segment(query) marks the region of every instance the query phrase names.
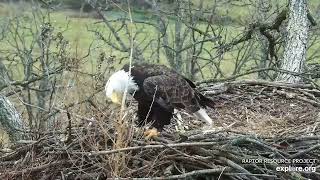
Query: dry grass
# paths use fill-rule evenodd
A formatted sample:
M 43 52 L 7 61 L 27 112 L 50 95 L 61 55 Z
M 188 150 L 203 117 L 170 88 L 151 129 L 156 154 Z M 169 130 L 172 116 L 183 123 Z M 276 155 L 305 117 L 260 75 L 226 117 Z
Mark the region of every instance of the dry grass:
M 238 89 L 232 89 L 229 93 L 214 97 L 216 98 L 218 103 L 216 112 L 215 112 L 218 124 L 226 124 L 237 123 L 233 126 L 233 130 L 241 132 L 247 132 L 258 135 L 271 137 L 282 136 L 288 136 L 293 134 L 302 132 L 306 134 L 315 132 L 311 127 L 318 120 L 320 111 L 319 108 L 314 106 L 309 103 L 294 99 L 289 99 L 287 98 L 272 92 L 273 88 L 266 88 L 261 86 L 247 87 L 243 86 Z M 255 91 L 250 92 L 252 88 Z M 290 93 L 290 90 L 286 92 Z

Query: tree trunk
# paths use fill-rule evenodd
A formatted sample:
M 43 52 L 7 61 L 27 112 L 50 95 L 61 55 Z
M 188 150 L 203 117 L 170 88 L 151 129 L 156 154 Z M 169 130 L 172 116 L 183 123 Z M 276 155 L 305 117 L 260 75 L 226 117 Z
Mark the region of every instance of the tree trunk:
M 293 75 L 293 73 L 302 73 L 304 68 L 304 64 L 306 59 L 306 51 L 308 36 L 308 28 L 309 30 L 307 15 L 307 0 L 290 0 L 289 5 L 289 19 L 287 29 L 287 38 L 285 47 L 284 51 L 283 60 L 281 65 L 281 69 L 292 72 L 291 74 L 287 73 L 283 73 L 279 74 L 277 80 L 289 83 L 298 83 L 302 81 L 301 77 Z
M 0 124 L 8 134 L 11 142 L 21 139 L 22 132 L 17 129 L 22 129 L 23 126 L 22 121 L 19 114 L 16 110 L 15 108 L 9 100 L 4 96 L 0 95 Z
M 4 59 L 0 58 L 0 91 L 6 87 L 7 87 L 7 83 L 9 82 L 9 78 L 7 72 L 7 70 L 4 64 L 3 65 L 3 60 Z

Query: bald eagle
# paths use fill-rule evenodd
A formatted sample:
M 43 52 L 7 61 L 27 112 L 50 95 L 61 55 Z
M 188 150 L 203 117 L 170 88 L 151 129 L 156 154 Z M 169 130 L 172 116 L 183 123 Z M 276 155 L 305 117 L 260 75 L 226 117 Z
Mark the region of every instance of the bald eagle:
M 163 65 L 158 65 L 142 63 L 143 64 L 133 64 L 131 68 L 131 74 L 129 74 L 129 64 L 126 65 L 120 70 L 111 75 L 105 86 L 106 96 L 114 103 L 121 104 L 123 95 L 126 88 L 128 93 L 131 94 L 138 103 L 137 115 L 138 115 L 137 125 L 141 126 L 147 123 L 151 123 L 151 128 L 144 133 L 147 139 L 158 135 L 165 125 L 168 125 L 173 116 L 174 109 L 185 109 L 188 113 L 192 113 L 201 120 L 207 123 L 207 125 L 212 126 L 212 119 L 207 114 L 205 110 L 206 107 L 214 108 L 214 102 L 202 94 L 196 89 L 196 85 L 190 80 L 171 69 Z

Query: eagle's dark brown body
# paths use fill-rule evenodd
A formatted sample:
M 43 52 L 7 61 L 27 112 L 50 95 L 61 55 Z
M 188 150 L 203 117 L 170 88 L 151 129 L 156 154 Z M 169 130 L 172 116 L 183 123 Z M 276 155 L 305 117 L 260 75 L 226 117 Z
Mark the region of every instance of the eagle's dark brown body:
M 139 88 L 134 94 L 134 98 L 138 101 L 138 125 L 143 125 L 146 123 L 152 122 L 152 126 L 159 130 L 163 129 L 164 125 L 168 125 L 173 116 L 174 108 L 179 109 L 185 109 L 188 113 L 193 113 L 197 111 L 202 107 L 208 106 L 213 108 L 214 103 L 210 99 L 203 96 L 200 92 L 195 89 L 196 87 L 194 83 L 188 79 L 179 74 L 175 71 L 163 65 L 144 64 L 133 64 L 131 70 L 131 75 Z M 129 65 L 125 65 L 123 68 L 127 73 L 129 70 Z

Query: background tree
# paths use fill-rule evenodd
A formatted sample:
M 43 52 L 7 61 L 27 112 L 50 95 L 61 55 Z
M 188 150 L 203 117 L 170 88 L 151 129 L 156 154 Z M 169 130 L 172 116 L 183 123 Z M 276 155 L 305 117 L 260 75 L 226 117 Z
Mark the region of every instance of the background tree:
M 3 97 L 0 93 L 0 125 L 2 126 L 9 136 L 10 141 L 13 142 L 17 141 L 17 140 L 21 139 L 22 135 L 23 125 L 23 121 L 21 118 L 19 113 L 13 105 L 9 100 L 9 99 L 4 96 Z
M 20 139 L 22 136 L 23 122 L 19 113 L 14 106 L 7 97 L 4 96 L 0 93 L 0 125 L 5 131 L 9 136 L 10 141 L 13 142 Z M 6 86 L 6 84 L 9 80 L 7 73 L 8 73 L 4 64 L 3 63 L 3 59 L 0 59 L 0 91 Z M 1 135 L 1 130 L 0 133 Z
M 289 18 L 287 28 L 287 32 L 286 43 L 283 56 L 282 62 L 280 68 L 284 70 L 289 71 L 289 73 L 280 73 L 277 79 L 278 81 L 282 81 L 290 83 L 298 83 L 302 81 L 301 76 L 296 75 L 303 73 L 305 68 L 306 62 L 306 53 L 308 38 L 309 24 L 307 16 L 307 0 L 289 0 Z

